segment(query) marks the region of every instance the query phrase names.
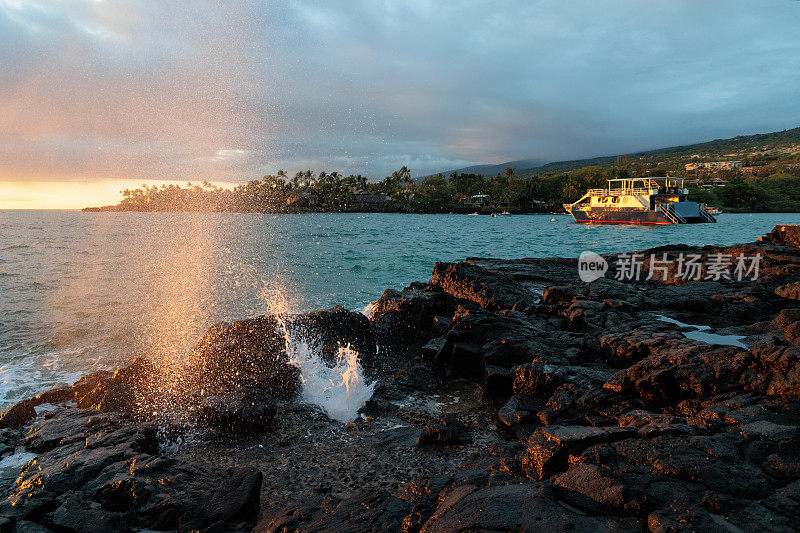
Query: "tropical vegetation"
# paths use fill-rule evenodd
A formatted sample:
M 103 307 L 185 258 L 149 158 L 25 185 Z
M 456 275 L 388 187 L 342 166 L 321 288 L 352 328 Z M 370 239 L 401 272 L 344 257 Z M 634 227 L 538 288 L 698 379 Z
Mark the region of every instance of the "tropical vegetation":
M 205 211 L 282 213 L 289 212 L 377 211 L 438 213 L 507 210 L 514 212 L 560 212 L 562 203 L 576 201 L 587 189 L 603 187 L 607 179 L 667 175 L 687 179 L 691 199 L 730 211 L 800 211 L 800 128 L 780 132 L 748 136 L 621 156 L 552 163 L 529 169 L 509 167 L 493 176 L 456 170 L 415 179 L 405 165 L 380 181 L 371 181 L 361 175 L 345 175 L 338 172 L 299 171 L 290 177 L 284 170 L 226 189 L 212 184 L 147 186 L 122 191 L 122 200 L 118 205 L 86 210 L 125 211 Z M 731 161 L 740 166 L 724 170 L 692 169 L 709 161 Z

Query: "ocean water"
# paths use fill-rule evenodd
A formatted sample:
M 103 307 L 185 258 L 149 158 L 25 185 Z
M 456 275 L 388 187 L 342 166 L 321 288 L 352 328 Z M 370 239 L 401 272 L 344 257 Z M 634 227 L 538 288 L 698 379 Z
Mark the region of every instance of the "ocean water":
M 800 224 L 800 214 L 721 214 L 718 224 L 654 227 L 577 225 L 568 216 L 538 215 L 499 217 L 456 215 L 342 214 L 255 215 L 251 214 L 84 213 L 71 211 L 0 211 L 0 406 L 62 382 L 71 382 L 90 370 L 112 367 L 135 355 L 181 359 L 212 323 L 278 311 L 298 312 L 340 305 L 360 311 L 388 288 L 400 289 L 415 280 L 428 280 L 435 261 L 456 261 L 472 256 L 507 258 L 560 256 L 576 257 L 584 250 L 608 252 L 647 248 L 667 243 L 726 244 L 751 241 L 779 224 Z

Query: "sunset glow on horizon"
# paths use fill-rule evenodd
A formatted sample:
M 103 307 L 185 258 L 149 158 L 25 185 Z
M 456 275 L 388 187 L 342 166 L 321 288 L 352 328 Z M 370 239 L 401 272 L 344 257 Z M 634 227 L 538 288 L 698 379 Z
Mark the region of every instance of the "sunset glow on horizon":
M 175 184 L 182 187 L 194 182 L 158 180 L 105 180 L 89 182 L 69 181 L 28 181 L 24 182 L 12 181 L 8 182 L 0 181 L 0 210 L 15 209 L 55 209 L 74 210 L 89 207 L 96 207 L 117 204 L 122 198 L 122 191 L 126 189 L 134 189 L 145 185 L 149 187 Z M 233 188 L 237 183 L 212 182 L 216 187 Z

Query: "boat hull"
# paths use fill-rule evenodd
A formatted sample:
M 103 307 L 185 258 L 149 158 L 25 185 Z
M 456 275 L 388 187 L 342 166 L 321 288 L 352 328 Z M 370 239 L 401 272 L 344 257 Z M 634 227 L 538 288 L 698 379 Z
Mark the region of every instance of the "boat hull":
M 712 223 L 717 221 L 700 203 L 687 200 L 688 189 L 683 188 L 683 179 L 664 177 L 608 180 L 608 187 L 604 189 L 591 189 L 575 202 L 571 204 L 564 204 L 565 210 L 572 215 L 576 222 L 588 224 L 624 224 L 657 225 Z
M 570 213 L 578 223 L 595 224 L 630 224 L 653 225 L 670 225 L 675 223 L 661 213 L 654 211 L 635 209 L 613 208 L 602 208 L 582 209 L 572 208 Z M 685 217 L 683 223 L 705 223 L 709 221 L 700 216 L 695 217 Z

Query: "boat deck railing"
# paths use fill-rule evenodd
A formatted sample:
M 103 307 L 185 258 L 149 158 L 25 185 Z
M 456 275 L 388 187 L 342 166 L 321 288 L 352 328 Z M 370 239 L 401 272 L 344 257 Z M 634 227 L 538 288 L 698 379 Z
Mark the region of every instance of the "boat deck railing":
M 668 220 L 674 224 L 681 224 L 687 222 L 684 218 L 676 213 L 673 206 L 667 203 L 664 203 L 657 205 L 656 210 L 665 216 Z
M 590 195 L 595 196 L 599 195 L 608 196 L 646 195 L 656 194 L 659 190 L 656 188 L 621 188 L 619 189 L 591 189 L 588 191 Z
M 712 214 L 707 211 L 705 210 L 707 209 L 700 209 L 700 213 L 701 217 L 702 218 L 707 222 L 714 223 L 717 221 Z

